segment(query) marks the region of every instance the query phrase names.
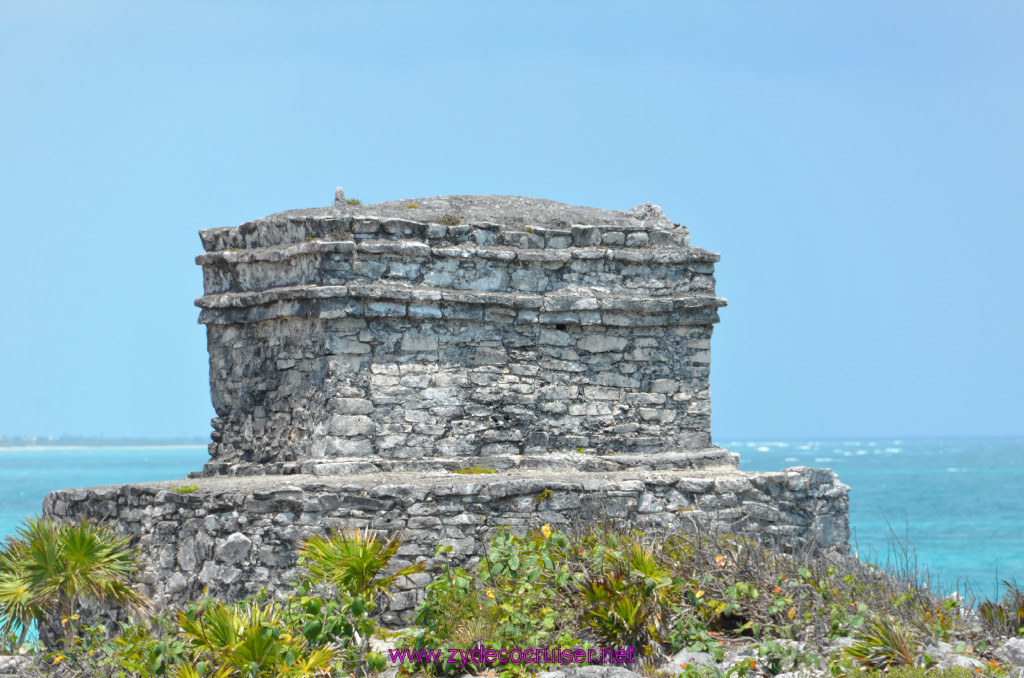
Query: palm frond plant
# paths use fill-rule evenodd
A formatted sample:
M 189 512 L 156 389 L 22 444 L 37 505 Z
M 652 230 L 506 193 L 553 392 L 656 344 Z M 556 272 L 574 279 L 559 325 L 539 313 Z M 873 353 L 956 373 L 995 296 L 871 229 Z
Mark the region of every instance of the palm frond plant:
M 376 623 L 371 615 L 380 596 L 391 596 L 390 588 L 401 578 L 423 571 L 422 561 L 399 569 L 391 574 L 383 574 L 403 544 L 398 536 L 386 537 L 374 531 L 357 529 L 334 531 L 326 536 L 314 535 L 304 541 L 299 550 L 299 564 L 308 577 L 298 583 L 295 596 L 290 598 L 285 611 L 288 620 L 301 626 L 303 635 L 314 646 L 332 646 L 338 649 L 336 659 L 347 673 L 364 675 L 370 670 L 384 670 L 384 659 L 378 653 L 370 651 L 369 642 L 376 630 Z
M 8 632 L 20 626 L 21 643 L 32 624 L 43 622 L 49 615 L 58 618 L 64 630 L 65 640 L 70 641 L 74 633 L 74 621 L 86 603 L 97 602 L 140 610 L 146 606 L 147 598 L 132 588 L 131 581 L 139 566 L 137 552 L 129 546 L 129 539 L 117 535 L 109 529 L 86 520 L 71 525 L 39 518 L 30 519 L 17 529 L 15 537 L 9 537 L 0 555 L 0 631 Z
M 845 655 L 869 670 L 883 671 L 902 666 L 914 666 L 919 655 L 920 646 L 912 631 L 902 626 L 898 621 L 886 615 L 880 615 L 869 622 L 853 636 L 854 642 L 844 650 Z
M 194 660 L 178 670 L 178 676 L 228 678 L 242 675 L 248 678 L 275 677 L 287 678 L 329 674 L 336 650 L 330 646 L 313 647 L 301 634 L 292 634 L 282 620 L 282 609 L 275 603 L 264 605 L 254 602 L 242 605 L 231 605 L 218 602 L 212 602 L 206 606 L 181 612 L 178 619 L 180 634 L 193 654 Z
M 654 651 L 659 645 L 670 610 L 669 598 L 672 582 L 669 572 L 662 567 L 651 547 L 635 542 L 618 553 L 606 552 L 605 572 L 588 574 L 576 585 L 586 607 L 582 621 L 605 642 L 620 647 L 647 647 Z
M 299 548 L 299 563 L 314 582 L 332 585 L 353 598 L 358 596 L 371 601 L 379 592 L 391 597 L 389 589 L 398 579 L 423 571 L 424 563 L 415 563 L 388 575 L 381 574 L 397 553 L 402 543 L 398 536 L 385 537 L 374 531 L 357 529 L 336 531 L 327 536 L 314 535 L 308 538 Z

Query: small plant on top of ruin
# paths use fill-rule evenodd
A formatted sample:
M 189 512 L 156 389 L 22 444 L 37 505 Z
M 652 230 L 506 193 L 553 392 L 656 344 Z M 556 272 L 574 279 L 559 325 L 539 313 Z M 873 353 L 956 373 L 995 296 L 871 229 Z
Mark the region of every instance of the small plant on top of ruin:
M 199 489 L 199 485 L 190 485 L 186 486 L 181 486 L 174 488 L 174 491 L 180 494 L 191 494 Z
M 345 200 L 345 204 L 354 206 L 362 204 L 361 200 L 357 198 L 350 198 Z
M 419 209 L 419 205 L 415 204 L 407 204 L 406 207 L 408 209 Z
M 458 474 L 465 475 L 488 474 L 496 474 L 498 469 L 477 466 L 452 470 L 453 473 Z
M 533 503 L 538 505 L 548 500 L 552 495 L 552 490 L 546 488 L 536 495 L 532 500 Z
M 459 225 L 459 219 L 455 216 L 450 214 L 446 214 L 441 218 L 440 223 L 447 225 Z

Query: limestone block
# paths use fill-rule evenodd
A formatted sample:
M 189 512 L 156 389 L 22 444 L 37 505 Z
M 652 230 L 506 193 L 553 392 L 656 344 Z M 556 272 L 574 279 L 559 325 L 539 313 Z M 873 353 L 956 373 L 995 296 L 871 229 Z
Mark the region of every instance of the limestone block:
M 239 532 L 234 532 L 225 539 L 218 541 L 215 550 L 216 556 L 219 561 L 228 564 L 235 564 L 244 560 L 249 553 L 252 543 L 250 538 Z

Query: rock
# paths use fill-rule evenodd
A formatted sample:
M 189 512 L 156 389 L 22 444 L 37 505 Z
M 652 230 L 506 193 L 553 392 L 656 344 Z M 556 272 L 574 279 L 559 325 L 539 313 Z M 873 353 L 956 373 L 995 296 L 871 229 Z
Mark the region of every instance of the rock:
M 953 668 L 966 668 L 973 671 L 977 669 L 985 670 L 985 663 L 973 657 L 952 653 L 954 654 L 941 654 L 932 658 L 937 660 L 936 667 L 940 669 Z
M 832 641 L 826 648 L 826 652 L 831 655 L 834 655 L 839 653 L 846 648 L 851 646 L 857 642 L 853 637 L 840 637 L 832 640 Z
M 993 655 L 1005 662 L 1018 666 L 1024 667 L 1024 638 L 1010 638 L 1000 647 L 993 651 Z
M 32 671 L 34 663 L 31 657 L 18 655 L 0 655 L 0 676 L 23 676 L 28 674 Z
M 733 667 L 742 660 L 752 658 L 756 659 L 758 655 L 756 650 L 749 646 L 740 646 L 728 650 L 722 660 L 722 666 L 727 667 Z
M 247 536 L 236 531 L 225 539 L 218 542 L 215 553 L 218 560 L 228 564 L 235 564 L 244 560 L 248 554 L 250 550 L 252 542 Z
M 675 655 L 660 667 L 674 674 L 682 670 L 687 666 L 696 666 L 707 667 L 716 666 L 715 660 L 709 653 L 701 651 L 697 652 L 693 652 L 686 650 L 682 650 Z
M 536 678 L 641 678 L 641 674 L 635 672 L 624 668 L 615 666 L 594 666 L 575 666 L 538 673 Z

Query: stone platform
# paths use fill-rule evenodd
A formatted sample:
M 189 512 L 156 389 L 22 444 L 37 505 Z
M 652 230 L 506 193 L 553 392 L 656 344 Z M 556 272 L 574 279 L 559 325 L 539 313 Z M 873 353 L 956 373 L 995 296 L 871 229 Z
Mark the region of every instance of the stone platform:
M 49 517 L 103 519 L 133 537 L 133 543 L 146 555 L 142 580 L 157 609 L 194 600 L 206 590 L 220 599 L 237 600 L 265 587 L 281 591 L 295 576 L 296 549 L 305 536 L 331 528 L 358 527 L 401 532 L 404 544 L 395 563 L 400 566 L 421 559 L 432 563 L 436 544 L 453 545 L 455 562 L 465 565 L 483 553 L 484 545 L 501 527 L 520 532 L 545 525 L 571 529 L 603 521 L 634 526 L 656 535 L 701 528 L 747 535 L 786 552 L 848 550 L 847 489 L 831 471 L 801 467 L 773 473 L 744 473 L 736 471 L 640 471 L 597 472 L 513 470 L 494 474 L 462 475 L 440 471 L 338 476 L 271 476 L 223 477 L 56 491 L 46 496 L 43 512 Z M 401 582 L 384 621 L 397 624 L 407 620 L 430 575 L 422 574 Z M 195 484 L 200 488 L 188 494 L 175 493 L 174 488 Z

